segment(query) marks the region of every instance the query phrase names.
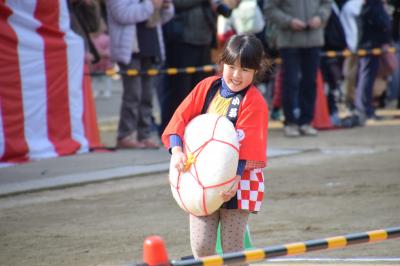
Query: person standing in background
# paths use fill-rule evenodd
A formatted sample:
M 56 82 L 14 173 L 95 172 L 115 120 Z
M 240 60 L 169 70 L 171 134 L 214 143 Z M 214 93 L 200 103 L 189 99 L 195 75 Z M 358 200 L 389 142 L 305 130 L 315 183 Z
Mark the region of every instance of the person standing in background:
M 100 26 L 98 31 L 90 34 L 90 37 L 100 57 L 99 62 L 91 65 L 91 72 L 95 72 L 104 73 L 108 70 L 113 68 L 113 63 L 110 57 L 110 40 L 109 36 L 107 32 L 107 26 L 102 16 L 101 15 L 100 22 Z M 111 78 L 103 74 L 98 75 L 92 75 L 93 90 L 93 94 L 95 98 L 99 96 L 102 97 L 107 98 L 111 97 L 112 91 L 112 82 Z
M 172 0 L 176 10 L 175 16 L 170 22 L 165 25 L 164 29 L 166 49 L 166 67 L 173 68 L 198 67 L 212 64 L 211 53 L 212 48 L 216 47 L 216 22 L 217 14 L 222 14 L 225 16 L 230 16 L 230 10 L 222 1 L 214 0 Z M 162 132 L 180 103 L 190 92 L 197 83 L 210 74 L 199 72 L 190 74 L 184 73 L 171 76 L 167 76 L 166 87 L 161 98 L 161 117 L 160 133 Z
M 343 88 L 345 95 L 345 99 L 346 103 L 350 108 L 354 108 L 354 94 L 356 83 L 357 77 L 357 73 L 358 57 L 356 53 L 358 44 L 359 32 L 357 21 L 359 16 L 360 16 L 361 10 L 365 0 L 349 0 L 344 4 L 340 13 L 340 20 L 342 24 L 344 29 L 347 46 L 350 51 L 353 54 L 345 59 L 343 67 Z
M 330 15 L 332 0 L 266 0 L 264 7 L 265 14 L 278 28 L 277 45 L 282 61 L 283 72 L 282 99 L 283 109 L 285 118 L 284 127 L 285 136 L 290 137 L 296 137 L 301 135 L 312 136 L 316 136 L 318 132 L 311 125 L 314 115 L 314 109 L 316 97 L 316 77 L 319 66 L 321 48 L 324 44 L 324 27 Z
M 399 63 L 400 63 L 400 0 L 392 0 L 388 2 L 393 6 L 392 23 L 392 31 L 393 45 L 396 49 L 397 58 Z M 388 85 L 387 101 L 386 105 L 387 107 L 396 106 L 396 100 L 397 102 L 397 108 L 400 109 L 400 67 L 399 66 L 395 72 L 392 75 L 391 79 Z
M 156 62 L 160 60 L 161 52 L 161 47 L 158 30 L 162 23 L 172 18 L 174 12 L 174 8 L 170 1 L 156 0 L 107 0 L 109 32 L 111 40 L 111 53 L 112 59 L 118 63 L 121 72 L 126 73 L 128 69 L 146 70 L 153 67 Z M 152 106 L 154 86 L 153 82 L 154 78 L 148 75 L 130 76 L 126 75 L 122 75 L 123 87 L 123 91 L 117 139 L 117 148 L 158 148 L 160 144 L 156 141 L 151 139 L 151 128 L 153 121 L 153 104 Z
M 390 16 L 386 11 L 382 0 L 366 0 L 362 8 L 360 18 L 360 36 L 358 46 L 361 49 L 367 49 L 380 48 L 385 44 L 389 44 L 391 39 L 391 27 Z M 354 103 L 356 116 L 357 115 L 360 121 L 365 121 L 365 119 L 379 119 L 375 113 L 375 109 L 373 105 L 373 91 L 374 83 L 378 73 L 379 65 L 379 57 L 369 54 L 359 58 L 358 72 Z
M 331 57 L 325 56 L 321 56 L 321 70 L 323 78 L 327 88 L 326 96 L 327 95 L 329 114 L 332 125 L 337 126 L 341 126 L 341 121 L 339 115 L 338 105 L 341 94 L 341 88 L 344 58 L 340 56 Z M 324 32 L 324 45 L 322 49 L 325 53 L 329 51 L 334 51 L 341 52 L 347 48 L 345 33 L 341 22 L 339 18 L 340 14 L 340 10 L 336 0 L 332 4 L 332 10 Z
M 85 55 L 84 56 L 84 61 L 87 66 L 96 63 L 100 60 L 100 56 L 91 39 L 89 34 L 99 31 L 100 27 L 100 10 L 98 4 L 95 0 L 70 0 L 68 2 L 70 14 L 71 28 L 80 36 L 81 36 L 84 42 Z

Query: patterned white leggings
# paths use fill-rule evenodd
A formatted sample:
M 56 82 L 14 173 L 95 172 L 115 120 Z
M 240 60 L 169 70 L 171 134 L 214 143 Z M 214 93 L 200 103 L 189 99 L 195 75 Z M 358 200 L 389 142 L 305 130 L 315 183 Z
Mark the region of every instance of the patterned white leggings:
M 221 230 L 220 234 L 222 247 L 224 253 L 242 251 L 244 248 L 243 244 L 248 218 L 250 212 L 246 210 L 221 208 L 210 215 L 197 217 L 193 215 L 190 215 L 190 238 L 192 251 L 195 258 L 213 255 L 216 254 L 215 250 L 218 228 L 218 224 L 221 223 Z

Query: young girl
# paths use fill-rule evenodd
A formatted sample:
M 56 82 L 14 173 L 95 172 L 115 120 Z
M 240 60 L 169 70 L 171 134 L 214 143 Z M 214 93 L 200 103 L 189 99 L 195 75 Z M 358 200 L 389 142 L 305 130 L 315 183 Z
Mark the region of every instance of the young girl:
M 203 113 L 215 113 L 226 116 L 235 126 L 240 143 L 239 160 L 237 171 L 238 186 L 234 185 L 231 190 L 221 193 L 224 203 L 219 210 L 207 216 L 196 217 L 190 214 L 190 236 L 192 252 L 196 258 L 215 254 L 215 247 L 219 222 L 221 226 L 221 238 L 223 253 L 229 252 L 242 251 L 244 238 L 248 217 L 251 212 L 259 212 L 263 196 L 264 182 L 261 169 L 266 166 L 266 157 L 268 114 L 268 107 L 262 95 L 252 83 L 257 75 L 265 72 L 267 65 L 262 44 L 254 35 L 233 35 L 226 44 L 219 61 L 219 65 L 222 70 L 222 77 L 218 76 L 209 77 L 198 83 L 177 109 L 162 136 L 162 140 L 165 146 L 170 149 L 172 164 L 180 171 L 184 171 L 184 166 L 187 158 L 183 151 L 182 141 L 185 128 L 191 119 Z

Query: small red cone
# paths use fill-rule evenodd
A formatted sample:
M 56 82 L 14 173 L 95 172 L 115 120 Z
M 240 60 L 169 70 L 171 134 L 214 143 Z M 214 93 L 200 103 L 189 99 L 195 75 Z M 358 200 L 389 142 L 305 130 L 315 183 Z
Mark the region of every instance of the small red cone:
M 143 246 L 143 261 L 149 265 L 149 266 L 164 265 L 169 265 L 169 261 L 167 253 L 164 242 L 162 238 L 158 236 L 150 236 L 145 239 Z
M 327 100 L 326 96 L 324 92 L 324 84 L 322 75 L 320 71 L 318 71 L 317 76 L 316 86 L 317 92 L 316 101 L 315 105 L 314 118 L 312 122 L 312 126 L 317 129 L 328 129 L 333 128 L 330 118 Z

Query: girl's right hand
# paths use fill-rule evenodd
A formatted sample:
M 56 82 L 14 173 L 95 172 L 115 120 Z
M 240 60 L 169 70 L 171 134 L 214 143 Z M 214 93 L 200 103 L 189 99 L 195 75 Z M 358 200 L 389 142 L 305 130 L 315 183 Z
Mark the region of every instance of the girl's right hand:
M 184 152 L 183 152 L 181 147 L 177 146 L 175 147 L 173 147 L 171 151 L 172 155 L 171 158 L 172 164 L 178 171 L 179 172 L 184 172 L 185 170 L 185 164 L 187 160 L 187 157 Z

